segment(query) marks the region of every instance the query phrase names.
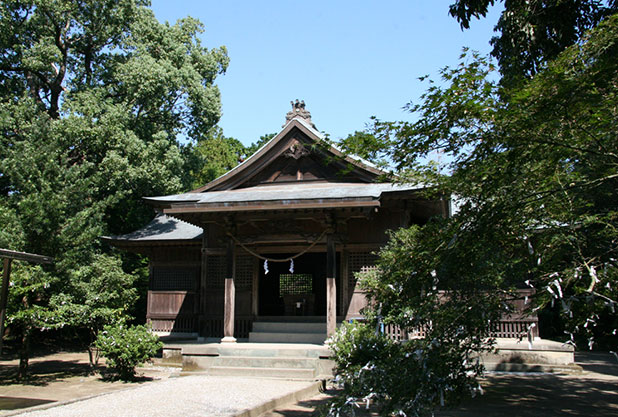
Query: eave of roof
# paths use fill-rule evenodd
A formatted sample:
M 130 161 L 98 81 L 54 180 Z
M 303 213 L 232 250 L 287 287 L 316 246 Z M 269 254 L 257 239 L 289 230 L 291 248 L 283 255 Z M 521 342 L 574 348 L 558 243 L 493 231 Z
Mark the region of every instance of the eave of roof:
M 425 187 L 418 185 L 407 185 L 388 183 L 344 183 L 322 182 L 292 182 L 221 191 L 212 191 L 204 193 L 188 193 L 166 196 L 145 198 L 151 203 L 164 208 L 165 213 L 212 212 L 222 212 L 289 209 L 363 207 L 376 207 L 380 205 L 379 200 L 386 194 L 391 193 L 412 192 Z
M 200 241 L 203 234 L 202 228 L 193 225 L 172 217 L 162 214 L 158 214 L 149 224 L 138 230 L 127 234 L 114 236 L 103 236 L 100 238 L 113 244 L 132 243 L 150 243 L 161 242 L 184 241 Z

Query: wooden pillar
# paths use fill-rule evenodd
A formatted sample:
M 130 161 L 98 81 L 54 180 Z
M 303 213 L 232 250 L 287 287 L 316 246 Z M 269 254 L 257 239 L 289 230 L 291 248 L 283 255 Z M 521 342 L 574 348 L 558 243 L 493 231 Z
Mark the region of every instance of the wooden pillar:
M 206 226 L 203 230 L 201 253 L 200 278 L 199 291 L 198 334 L 200 337 L 213 336 L 209 334 L 204 334 L 205 322 L 205 317 L 207 306 L 207 281 L 208 277 L 207 273 L 208 263 L 208 256 L 207 252 L 208 244 Z
M 327 315 L 326 319 L 327 337 L 331 337 L 335 333 L 336 327 L 336 317 L 337 319 L 336 302 L 337 295 L 336 288 L 336 257 L 335 242 L 333 234 L 329 233 L 327 236 L 327 272 L 326 293 L 327 309 L 326 313 Z
M 340 295 L 341 304 L 339 307 L 339 314 L 345 317 L 347 315 L 347 311 L 349 299 L 349 274 L 348 263 L 349 253 L 346 247 L 344 246 L 341 252 L 341 266 L 340 289 L 341 297 Z
M 231 237 L 228 242 L 227 253 L 226 257 L 227 269 L 225 281 L 224 308 L 224 337 L 222 340 L 223 343 L 232 343 L 236 342 L 234 335 L 235 305 L 235 284 L 234 280 L 235 276 L 235 243 Z
M 9 280 L 11 269 L 11 263 L 12 259 L 8 258 L 4 258 L 4 264 L 2 284 L 0 295 L 0 354 L 2 354 L 3 346 L 3 338 L 6 315 L 7 302 L 8 298 L 8 292 Z
M 255 258 L 253 262 L 252 277 L 252 309 L 251 309 L 254 320 L 258 316 L 259 296 L 259 277 L 260 259 Z

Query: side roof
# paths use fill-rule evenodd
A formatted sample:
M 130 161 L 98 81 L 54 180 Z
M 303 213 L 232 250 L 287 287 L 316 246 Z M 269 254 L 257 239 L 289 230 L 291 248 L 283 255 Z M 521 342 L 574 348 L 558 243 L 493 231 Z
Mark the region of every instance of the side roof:
M 115 245 L 130 244 L 145 244 L 161 242 L 188 241 L 196 241 L 201 242 L 203 233 L 203 229 L 175 218 L 162 214 L 158 214 L 151 222 L 142 228 L 128 234 L 113 236 L 102 236 L 101 239 Z

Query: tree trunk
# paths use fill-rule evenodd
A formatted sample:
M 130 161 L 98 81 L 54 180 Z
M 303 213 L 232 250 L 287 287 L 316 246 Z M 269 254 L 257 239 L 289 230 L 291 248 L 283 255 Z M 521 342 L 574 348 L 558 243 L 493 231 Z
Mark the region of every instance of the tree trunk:
M 97 338 L 98 333 L 93 330 L 88 332 L 89 338 L 87 347 L 89 358 L 90 374 L 94 374 L 98 366 L 99 354 L 99 350 L 94 345 Z
M 20 359 L 18 372 L 17 377 L 18 380 L 28 380 L 29 356 L 30 350 L 31 328 L 24 328 L 22 335 L 22 340 L 20 352 Z

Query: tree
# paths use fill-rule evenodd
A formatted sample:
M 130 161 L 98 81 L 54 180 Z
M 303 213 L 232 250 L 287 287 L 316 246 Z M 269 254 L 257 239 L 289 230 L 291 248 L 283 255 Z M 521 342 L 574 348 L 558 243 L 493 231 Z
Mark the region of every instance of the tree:
M 492 347 L 491 324 L 499 320 L 502 313 L 508 310 L 509 291 L 503 290 L 503 276 L 493 267 L 509 258 L 508 251 L 500 245 L 486 246 L 486 242 L 474 241 L 449 245 L 443 241 L 445 235 L 455 236 L 457 224 L 445 219 L 436 219 L 423 227 L 416 226 L 393 232 L 387 245 L 380 251 L 376 269 L 359 275 L 360 285 L 368 294 L 374 307 L 365 312 L 368 322 L 340 329 L 332 342 L 336 365 L 336 378 L 343 386 L 343 392 L 331 406 L 331 415 L 346 414 L 360 402 L 373 401 L 378 408 L 380 415 L 430 415 L 435 408 L 456 402 L 480 390 L 476 378 L 482 370 L 478 354 Z M 378 331 L 381 325 L 395 326 L 412 336 L 404 342 L 396 342 Z M 474 269 L 474 274 L 454 273 L 463 267 Z
M 192 174 L 193 180 L 193 188 L 197 188 L 209 182 L 222 175 L 237 165 L 245 159 L 247 155 L 247 151 L 243 144 L 237 139 L 229 137 L 225 137 L 221 128 L 217 126 L 212 129 L 205 138 L 200 139 L 192 150 L 194 156 L 197 160 Z
M 260 136 L 260 138 L 254 143 L 253 143 L 246 148 L 246 156 L 248 157 L 252 155 L 260 148 L 267 143 L 274 137 L 276 136 L 276 133 L 269 133 L 271 134 L 267 134 Z
M 353 344 L 352 354 L 338 356 L 338 364 L 348 364 L 352 372 L 339 368 L 348 402 L 373 397 L 386 412 L 424 415 L 476 388 L 471 353 L 489 347 L 482 339 L 491 329 L 491 323 L 501 312 L 508 311 L 509 292 L 516 287 L 535 287 L 537 294 L 530 304 L 531 312 L 553 305 L 564 317 L 565 342 L 576 343 L 581 334 L 587 347 L 593 348 L 602 336 L 608 346 L 616 346 L 618 295 L 618 198 L 618 130 L 618 15 L 607 19 L 577 43 L 565 50 L 529 81 L 518 87 L 501 86 L 489 60 L 472 53 L 464 55 L 461 65 L 441 71 L 443 86 L 432 82 L 419 104 L 408 107 L 419 116 L 417 122 L 379 123 L 378 132 L 394 145 L 391 156 L 400 169 L 420 170 L 435 186 L 436 195 L 454 195 L 460 209 L 449 219 L 435 220 L 420 228 L 397 231 L 381 254 L 377 270 L 361 278 L 374 303 L 369 315 L 374 325 L 378 317 L 411 333 L 420 327 L 429 331 L 422 341 L 413 340 L 396 347 L 377 341 L 381 355 L 361 356 L 359 350 L 368 339 L 343 334 L 343 346 Z M 441 175 L 418 160 L 438 150 L 448 155 L 447 175 Z M 392 368 L 398 370 L 382 384 L 375 378 Z M 413 378 L 419 389 L 407 390 L 401 378 Z M 449 373 L 441 366 L 446 362 Z
M 27 379 L 28 375 L 30 346 L 32 334 L 37 328 L 43 331 L 62 327 L 62 323 L 57 320 L 54 314 L 47 306 L 44 299 L 49 287 L 58 281 L 39 266 L 23 265 L 16 264 L 12 272 L 7 310 L 7 326 L 15 338 L 19 340 L 19 356 L 20 360 L 16 379 Z
M 497 59 L 504 82 L 515 82 L 522 77 L 528 78 L 539 72 L 547 61 L 554 59 L 561 51 L 579 41 L 586 31 L 594 27 L 601 21 L 612 14 L 618 12 L 618 3 L 614 0 L 607 1 L 591 0 L 534 0 L 530 1 L 518 0 L 504 1 L 504 9 L 495 28 L 499 35 L 492 38 L 490 42 L 493 46 L 492 55 Z M 469 28 L 472 19 L 486 16 L 489 6 L 494 4 L 496 0 L 458 0 L 450 6 L 449 12 L 460 23 L 462 28 Z
M 194 189 L 204 185 L 224 174 L 251 156 L 260 148 L 274 137 L 274 133 L 261 136 L 258 141 L 248 146 L 244 146 L 239 140 L 224 135 L 223 131 L 220 127 L 216 126 L 204 137 L 199 139 L 195 145 L 189 145 L 182 150 L 186 153 L 187 165 L 187 171 Z
M 214 81 L 227 68 L 228 58 L 224 47 L 210 50 L 202 46 L 198 37 L 203 29 L 197 19 L 185 18 L 173 25 L 158 23 L 145 0 L 98 1 L 40 0 L 9 0 L 0 4 L 0 81 L 4 87 L 0 93 L 0 213 L 10 215 L 21 237 L 8 240 L 8 248 L 53 256 L 57 260 L 54 270 L 47 271 L 49 280 L 37 297 L 44 308 L 50 308 L 49 295 L 61 293 L 80 299 L 78 287 L 70 281 L 82 277 L 74 271 L 95 270 L 100 266 L 102 248 L 98 240 L 100 235 L 124 233 L 145 224 L 152 212 L 141 200 L 142 196 L 177 192 L 190 185 L 183 182 L 184 158 L 176 138 L 180 133 L 191 140 L 201 137 L 216 124 L 220 116 L 220 96 Z M 116 268 L 117 277 L 124 280 Z
M 100 331 L 107 325 L 123 323 L 130 319 L 128 312 L 137 295 L 137 291 L 133 286 L 134 276 L 124 272 L 119 259 L 111 256 L 99 254 L 94 256 L 92 263 L 81 267 L 71 272 L 65 292 L 51 296 L 50 305 L 57 316 L 56 320 L 79 329 L 85 329 L 87 333 L 87 344 L 90 364 L 92 371 L 96 367 L 98 359 L 94 344 Z
M 355 131 L 354 133 L 350 134 L 345 138 L 339 141 L 338 144 L 345 152 L 362 158 L 379 166 L 387 166 L 387 152 L 384 151 L 390 146 L 370 132 L 366 131 Z

